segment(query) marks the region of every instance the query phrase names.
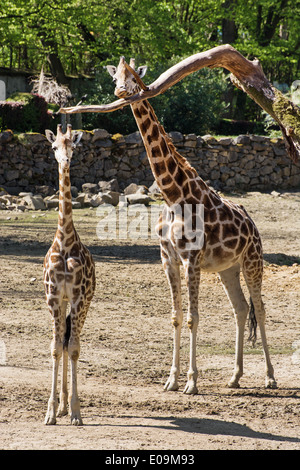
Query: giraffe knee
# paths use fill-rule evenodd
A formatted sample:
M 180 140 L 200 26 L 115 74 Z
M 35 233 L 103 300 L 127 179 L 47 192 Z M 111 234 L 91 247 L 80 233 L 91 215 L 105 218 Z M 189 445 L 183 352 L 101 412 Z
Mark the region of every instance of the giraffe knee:
M 196 314 L 189 316 L 187 319 L 187 325 L 190 330 L 194 329 L 192 328 L 197 328 L 199 322 L 199 318 L 198 314 Z
M 72 361 L 77 361 L 79 358 L 80 352 L 80 348 L 79 343 L 69 343 L 68 346 L 68 352 L 69 356 Z
M 172 325 L 176 328 L 182 325 L 182 313 L 179 311 L 174 311 L 172 314 L 171 321 Z
M 61 357 L 63 350 L 63 343 L 60 341 L 56 341 L 54 340 L 51 344 L 51 354 L 53 358 L 54 359 L 58 359 Z

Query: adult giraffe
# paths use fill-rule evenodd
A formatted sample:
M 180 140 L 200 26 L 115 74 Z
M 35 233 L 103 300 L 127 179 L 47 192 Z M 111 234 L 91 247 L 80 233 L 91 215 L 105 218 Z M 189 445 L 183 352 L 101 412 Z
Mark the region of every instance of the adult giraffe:
M 170 285 L 172 301 L 172 321 L 174 328 L 174 345 L 173 360 L 170 375 L 165 385 L 166 390 L 178 390 L 180 336 L 183 317 L 181 302 L 180 265 L 183 264 L 188 290 L 189 300 L 187 322 L 190 332 L 190 361 L 187 384 L 183 392 L 190 394 L 197 394 L 196 337 L 199 319 L 198 310 L 198 298 L 200 278 L 200 271 L 218 272 L 233 308 L 236 321 L 236 348 L 234 373 L 229 383 L 229 387 L 239 387 L 239 380 L 243 373 L 243 344 L 245 324 L 249 309 L 240 285 L 240 270 L 241 268 L 250 294 L 251 304 L 250 315 L 259 325 L 266 364 L 266 388 L 277 388 L 268 350 L 265 329 L 265 312 L 261 296 L 263 261 L 261 240 L 255 224 L 242 206 L 236 205 L 222 198 L 207 186 L 187 160 L 178 153 L 156 116 L 152 107 L 147 100 L 130 104 L 145 146 L 152 171 L 166 203 L 165 209 L 159 220 L 157 229 L 160 239 L 162 263 Z M 135 71 L 133 59 L 129 66 L 122 56 L 118 66 L 106 66 L 116 85 L 115 95 L 120 98 L 128 97 L 138 92 L 143 85 L 142 78 L 146 72 L 146 67 L 140 67 Z M 198 224 L 201 219 L 201 208 L 204 209 L 204 224 Z

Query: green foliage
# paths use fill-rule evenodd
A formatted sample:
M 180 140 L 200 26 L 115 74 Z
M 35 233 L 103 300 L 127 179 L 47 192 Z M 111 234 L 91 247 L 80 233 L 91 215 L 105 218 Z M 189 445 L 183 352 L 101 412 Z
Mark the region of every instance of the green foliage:
M 41 66 L 51 54 L 58 57 L 66 74 L 94 74 L 95 66 L 117 60 L 120 55 L 131 56 L 150 65 L 158 63 L 164 64 L 176 57 L 184 57 L 229 41 L 246 57 L 258 57 L 270 78 L 290 82 L 294 80 L 299 69 L 300 52 L 299 47 L 299 2 L 290 0 L 123 0 L 101 0 L 70 0 L 66 2 L 62 0 L 1 0 L 0 9 L 0 65 L 39 70 Z
M 148 78 L 154 79 L 171 64 L 191 55 L 228 42 L 249 59 L 258 58 L 267 77 L 272 81 L 291 84 L 298 77 L 300 64 L 299 33 L 300 8 L 298 0 L 113 0 L 71 0 L 67 2 L 60 0 L 0 0 L 0 66 L 39 71 L 43 64 L 45 72 L 50 72 L 61 83 L 65 83 L 66 76 L 96 77 L 98 83 L 89 90 L 89 103 L 106 103 L 113 98 L 113 90 L 101 67 L 110 63 L 117 63 L 121 54 L 127 58 L 134 57 L 138 63 L 146 63 L 151 71 Z M 215 77 L 192 74 L 190 82 L 188 77 L 163 95 L 154 99 L 152 103 L 167 129 L 180 127 L 176 120 L 181 119 L 180 130 L 189 127 L 189 132 L 214 126 L 212 112 L 218 117 L 223 108 L 219 83 Z M 136 129 L 130 110 L 126 108 L 110 115 L 84 116 L 84 120 L 89 127 L 100 126 L 121 129 L 125 133 Z M 236 102 L 227 118 L 259 120 L 258 105 L 240 96 L 244 93 L 236 90 Z M 220 100 L 218 104 L 213 105 L 212 100 Z M 195 117 L 200 124 L 196 124 Z

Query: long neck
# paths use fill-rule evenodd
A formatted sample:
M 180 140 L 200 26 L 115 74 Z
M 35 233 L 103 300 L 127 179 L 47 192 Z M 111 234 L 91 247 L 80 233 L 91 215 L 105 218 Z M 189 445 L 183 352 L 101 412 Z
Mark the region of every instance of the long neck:
M 72 203 L 71 188 L 69 168 L 63 168 L 60 164 L 59 169 L 59 209 L 58 228 L 57 232 L 61 232 L 63 236 L 61 237 L 62 241 L 66 240 L 65 235 L 69 235 L 74 229 L 72 217 Z
M 198 202 L 200 195 L 199 182 L 205 184 L 198 175 L 195 169 L 190 165 L 186 159 L 177 152 L 169 137 L 167 135 L 163 127 L 159 122 L 152 107 L 147 100 L 131 105 L 133 113 L 142 137 L 146 150 L 152 172 L 165 200 L 168 205 L 178 204 L 192 197 L 196 196 Z

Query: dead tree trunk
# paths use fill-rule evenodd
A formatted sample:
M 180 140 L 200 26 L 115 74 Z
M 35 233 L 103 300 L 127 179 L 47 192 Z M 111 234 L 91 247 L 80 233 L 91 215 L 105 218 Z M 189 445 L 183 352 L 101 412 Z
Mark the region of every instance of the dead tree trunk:
M 153 83 L 137 94 L 126 99 L 120 99 L 107 105 L 93 105 L 81 106 L 70 108 L 62 108 L 59 112 L 68 114 L 90 112 L 111 112 L 138 101 L 154 97 L 162 93 L 188 75 L 204 67 L 214 68 L 219 67 L 225 68 L 231 72 L 231 79 L 234 84 L 245 92 L 260 106 L 269 114 L 270 114 L 279 125 L 286 143 L 288 154 L 295 163 L 298 159 L 300 154 L 300 108 L 289 100 L 270 83 L 264 74 L 258 60 L 251 61 L 242 56 L 239 52 L 229 45 L 222 45 L 201 53 L 193 55 L 183 60 L 163 73 Z

